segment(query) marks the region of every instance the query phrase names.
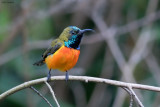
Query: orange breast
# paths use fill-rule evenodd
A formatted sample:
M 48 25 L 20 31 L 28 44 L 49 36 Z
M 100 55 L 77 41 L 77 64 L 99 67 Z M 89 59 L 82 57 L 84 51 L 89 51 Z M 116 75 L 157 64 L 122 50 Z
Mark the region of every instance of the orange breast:
M 45 63 L 46 63 L 48 68 L 51 69 L 59 69 L 61 71 L 66 71 L 74 67 L 78 60 L 80 52 L 80 50 L 78 50 L 70 48 L 63 46 L 53 54 L 46 57 L 48 58 L 45 59 Z

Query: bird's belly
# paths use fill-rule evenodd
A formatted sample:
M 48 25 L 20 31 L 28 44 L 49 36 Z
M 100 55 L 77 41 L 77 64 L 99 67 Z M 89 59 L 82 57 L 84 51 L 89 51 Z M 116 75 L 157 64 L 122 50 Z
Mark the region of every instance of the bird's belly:
M 77 49 L 69 48 L 64 46 L 63 45 L 60 49 L 53 54 L 48 56 L 45 60 L 46 63 L 48 68 L 51 69 L 59 69 L 61 71 L 66 71 L 74 67 L 78 60 L 80 52 L 80 50 L 75 50 Z

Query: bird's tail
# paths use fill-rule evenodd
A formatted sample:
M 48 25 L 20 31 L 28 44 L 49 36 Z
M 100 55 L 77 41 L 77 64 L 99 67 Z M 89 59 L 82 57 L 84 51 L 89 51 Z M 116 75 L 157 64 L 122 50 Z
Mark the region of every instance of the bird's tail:
M 45 64 L 44 59 L 41 60 L 36 62 L 32 65 L 41 66 Z

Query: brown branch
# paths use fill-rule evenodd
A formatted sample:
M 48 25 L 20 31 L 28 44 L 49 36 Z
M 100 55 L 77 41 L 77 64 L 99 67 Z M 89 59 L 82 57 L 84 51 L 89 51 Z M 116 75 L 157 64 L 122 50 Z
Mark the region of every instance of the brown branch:
M 137 96 L 133 90 L 131 86 L 127 87 L 122 87 L 123 89 L 127 91 L 127 92 L 130 96 L 130 103 L 129 107 L 132 107 L 133 105 L 133 99 L 134 97 L 137 102 L 139 107 L 144 107 L 144 106 Z
M 89 83 L 87 82 L 92 82 L 103 83 L 113 85 L 120 87 L 131 87 L 137 89 L 147 90 L 152 91 L 160 92 L 160 87 L 151 86 L 147 85 L 144 85 L 132 83 L 123 82 L 114 80 L 99 78 L 84 76 L 71 76 L 70 75 L 69 80 L 73 80 L 86 82 Z M 14 93 L 21 90 L 37 84 L 40 84 L 46 82 L 47 78 L 39 78 L 41 79 L 32 80 L 21 84 L 5 92 L 0 95 L 0 100 L 1 100 Z M 53 76 L 55 77 L 51 77 L 51 81 L 64 80 L 65 80 L 65 76 Z
M 60 106 L 58 102 L 56 97 L 55 96 L 54 92 L 52 88 L 49 84 L 49 83 L 45 81 L 45 83 L 48 87 L 52 95 L 52 96 L 56 103 L 57 107 L 61 107 Z
M 47 104 L 51 107 L 53 107 L 49 101 L 36 89 L 32 86 L 30 88 L 41 97 L 42 97 Z
M 140 107 L 144 107 L 142 103 L 137 96 L 133 90 L 131 86 L 128 87 L 128 88 L 136 100 L 139 106 Z
M 133 95 L 129 89 L 125 87 L 121 87 L 130 95 L 130 103 L 129 107 L 132 107 L 133 105 Z
M 26 14 L 23 14 L 17 17 L 15 21 L 12 24 L 6 25 L 8 27 L 2 28 L 4 27 L 0 27 L 1 28 L 0 31 L 0 32 L 5 31 L 5 32 L 9 32 L 9 36 L 1 43 L 0 52 L 1 55 L 8 47 L 12 42 L 13 40 L 16 36 L 16 34 L 21 28 L 30 17 L 38 19 L 38 20 L 43 19 L 50 16 L 51 15 L 53 15 L 59 13 L 65 9 L 70 6 L 71 2 L 72 3 L 74 2 L 71 0 L 64 0 L 59 3 L 50 7 L 48 11 L 43 11 L 41 10 L 37 12 L 37 11 L 33 13 L 31 12 L 30 11 L 32 5 L 34 1 L 30 2 L 26 2 L 22 4 L 25 5 L 27 5 L 27 7 L 23 7 L 24 9 L 24 13 Z
M 116 34 L 117 35 L 119 35 L 127 33 L 135 30 L 139 28 L 150 24 L 151 23 L 152 23 L 157 20 L 160 19 L 160 11 L 156 11 L 158 12 L 154 12 L 148 15 L 147 15 L 144 17 L 140 19 L 133 21 L 132 22 L 127 24 L 123 26 L 118 28 Z

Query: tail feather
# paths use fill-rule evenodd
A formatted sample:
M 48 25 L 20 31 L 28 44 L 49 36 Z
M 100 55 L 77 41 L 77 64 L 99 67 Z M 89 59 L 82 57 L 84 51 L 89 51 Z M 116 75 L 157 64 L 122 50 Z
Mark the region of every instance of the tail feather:
M 32 65 L 41 66 L 45 64 L 43 59 L 41 60 L 36 62 Z

